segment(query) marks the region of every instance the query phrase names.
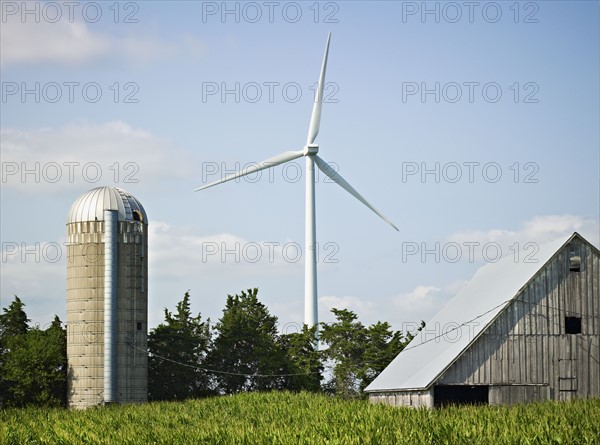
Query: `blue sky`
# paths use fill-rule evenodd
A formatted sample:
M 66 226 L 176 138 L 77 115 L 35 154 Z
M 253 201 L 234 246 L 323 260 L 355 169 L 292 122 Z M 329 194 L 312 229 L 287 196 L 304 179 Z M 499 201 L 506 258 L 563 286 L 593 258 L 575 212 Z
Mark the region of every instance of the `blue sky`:
M 71 203 L 88 189 L 102 185 L 122 186 L 144 204 L 150 220 L 149 325 L 162 321 L 162 307 L 173 307 L 190 288 L 194 310 L 216 321 L 228 295 L 253 286 L 279 320 L 282 330 L 293 331 L 303 319 L 303 259 L 296 250 L 304 244 L 304 162 L 277 168 L 258 179 L 227 183 L 195 194 L 192 190 L 236 168 L 304 145 L 327 32 L 332 32 L 318 154 L 336 167 L 351 184 L 401 229 L 396 233 L 341 188 L 320 176 L 317 186 L 317 235 L 321 255 L 318 267 L 320 319 L 328 321 L 331 306 L 355 309 L 363 322 L 390 321 L 396 330 L 432 316 L 483 264 L 521 248 L 534 255 L 536 245 L 578 230 L 598 247 L 600 199 L 600 85 L 599 11 L 597 2 L 475 2 L 471 7 L 461 2 L 352 2 L 230 2 L 226 6 L 232 13 L 223 15 L 223 2 L 162 2 L 76 3 L 71 12 L 65 2 L 30 4 L 31 12 L 24 15 L 21 2 L 2 2 L 1 59 L 2 97 L 0 118 L 2 161 L 0 234 L 2 239 L 1 306 L 6 306 L 15 294 L 21 296 L 33 321 L 44 325 L 56 313 L 65 320 L 65 248 L 65 219 Z

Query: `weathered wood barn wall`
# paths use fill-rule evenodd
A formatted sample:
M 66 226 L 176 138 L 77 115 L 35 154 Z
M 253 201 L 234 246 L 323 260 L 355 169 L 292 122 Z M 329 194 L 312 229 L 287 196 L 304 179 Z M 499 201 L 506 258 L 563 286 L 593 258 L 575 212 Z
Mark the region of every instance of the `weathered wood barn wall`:
M 507 304 L 480 332 L 473 336 L 467 347 L 444 367 L 425 388 L 376 388 L 367 387 L 370 401 L 395 405 L 432 407 L 452 403 L 476 403 L 509 404 L 541 400 L 565 400 L 600 396 L 600 251 L 575 232 L 562 246 L 520 289 L 516 295 L 506 295 Z

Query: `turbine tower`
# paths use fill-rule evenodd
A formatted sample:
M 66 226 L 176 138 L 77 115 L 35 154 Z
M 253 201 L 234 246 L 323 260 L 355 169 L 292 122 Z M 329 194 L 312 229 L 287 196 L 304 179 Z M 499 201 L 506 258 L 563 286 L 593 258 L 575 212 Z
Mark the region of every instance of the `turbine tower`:
M 331 33 L 329 33 L 326 44 L 325 52 L 321 68 L 316 95 L 310 122 L 306 144 L 302 150 L 284 152 L 257 164 L 226 176 L 216 181 L 198 188 L 193 191 L 199 191 L 221 183 L 236 179 L 304 156 L 306 160 L 306 200 L 305 235 L 305 324 L 311 327 L 317 325 L 318 321 L 317 278 L 316 226 L 315 209 L 315 164 L 321 171 L 362 203 L 395 229 L 399 230 L 396 226 L 374 207 L 345 180 L 325 161 L 317 155 L 319 147 L 315 142 L 320 126 L 324 84 Z

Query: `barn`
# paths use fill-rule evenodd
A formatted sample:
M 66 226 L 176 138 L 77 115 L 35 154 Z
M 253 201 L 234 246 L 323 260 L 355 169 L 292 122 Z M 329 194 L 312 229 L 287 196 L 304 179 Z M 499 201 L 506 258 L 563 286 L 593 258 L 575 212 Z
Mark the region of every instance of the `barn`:
M 600 251 L 578 234 L 542 245 L 530 243 L 520 253 L 514 252 L 498 261 L 481 267 L 457 295 L 453 297 L 413 340 L 365 390 L 372 403 L 432 408 L 449 404 L 476 403 L 498 405 L 543 400 L 565 400 L 600 396 Z

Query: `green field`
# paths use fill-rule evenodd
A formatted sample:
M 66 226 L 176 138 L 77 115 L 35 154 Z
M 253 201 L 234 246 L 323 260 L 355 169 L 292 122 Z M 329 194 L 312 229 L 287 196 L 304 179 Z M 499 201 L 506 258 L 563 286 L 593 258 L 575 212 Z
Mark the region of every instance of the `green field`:
M 324 395 L 284 393 L 252 393 L 173 403 L 152 403 L 144 405 L 112 406 L 79 411 L 34 408 L 0 410 L 0 443 L 15 444 L 71 444 L 94 443 L 117 444 L 194 444 L 201 443 L 228 444 L 453 444 L 546 443 L 569 444 L 600 444 L 600 399 L 562 403 L 549 402 L 509 407 L 454 407 L 436 410 L 420 410 L 368 404 L 364 401 L 346 401 Z

